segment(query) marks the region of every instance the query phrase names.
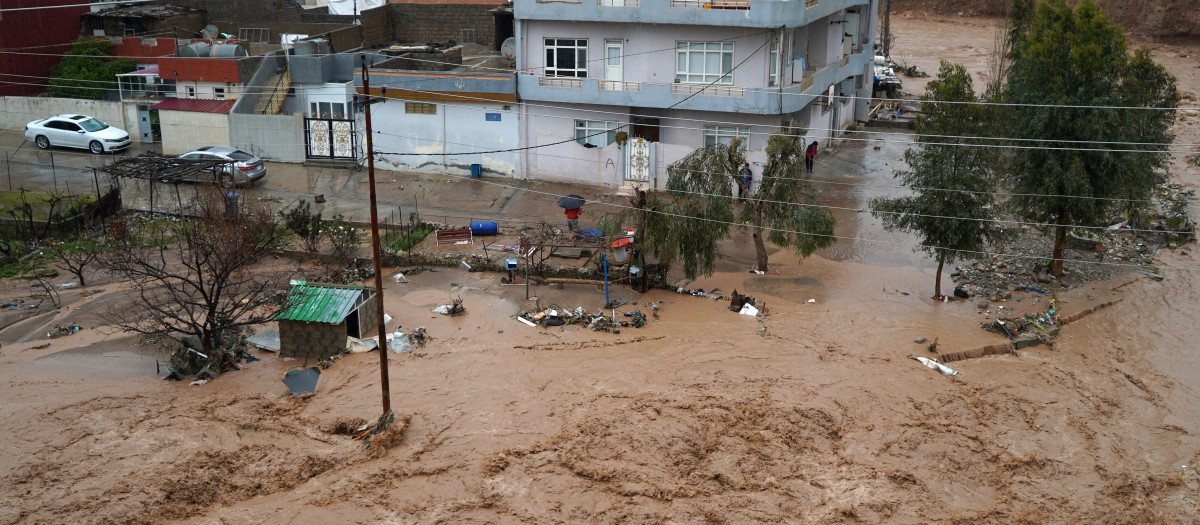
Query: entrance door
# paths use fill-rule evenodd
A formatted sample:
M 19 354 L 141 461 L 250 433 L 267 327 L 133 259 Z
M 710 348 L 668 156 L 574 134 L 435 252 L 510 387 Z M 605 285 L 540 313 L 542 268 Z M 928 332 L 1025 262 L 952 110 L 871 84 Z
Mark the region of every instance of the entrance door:
M 659 142 L 660 138 L 659 131 L 660 119 L 656 118 L 642 117 L 632 117 L 632 125 L 631 136 L 643 138 L 650 142 Z
M 153 129 L 150 120 L 150 105 L 137 105 L 139 131 L 142 143 L 153 143 Z
M 623 41 L 618 39 L 605 41 L 605 78 L 606 80 L 619 82 L 623 80 Z

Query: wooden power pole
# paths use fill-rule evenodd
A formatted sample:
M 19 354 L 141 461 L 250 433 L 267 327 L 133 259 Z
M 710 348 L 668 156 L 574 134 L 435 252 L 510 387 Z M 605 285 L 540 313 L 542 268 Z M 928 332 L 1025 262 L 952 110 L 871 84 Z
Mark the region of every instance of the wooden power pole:
M 362 76 L 365 105 L 366 149 L 368 167 L 370 212 L 376 298 L 377 319 L 379 331 L 380 376 L 382 392 L 382 408 L 384 417 L 391 413 L 389 373 L 387 355 L 389 350 L 387 344 L 384 306 L 380 240 L 379 235 L 373 143 L 372 139 L 371 102 L 371 93 L 369 85 L 369 74 L 365 54 L 359 54 L 362 61 Z

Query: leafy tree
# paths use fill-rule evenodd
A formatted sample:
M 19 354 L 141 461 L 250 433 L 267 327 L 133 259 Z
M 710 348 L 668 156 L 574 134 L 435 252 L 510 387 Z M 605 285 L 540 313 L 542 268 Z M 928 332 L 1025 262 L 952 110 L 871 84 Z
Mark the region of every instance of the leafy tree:
M 328 238 L 330 247 L 330 254 L 334 263 L 340 268 L 344 268 L 352 262 L 357 254 L 358 249 L 363 241 L 363 233 L 352 223 L 347 220 L 341 214 L 337 214 L 330 220 L 324 221 L 320 233 Z
M 1005 240 L 1006 234 L 995 222 L 997 211 L 993 196 L 999 180 L 996 168 L 999 153 L 992 147 L 971 147 L 971 140 L 963 137 L 986 136 L 991 126 L 988 107 L 969 103 L 977 101 L 970 75 L 964 66 L 941 61 L 938 77 L 927 85 L 921 113 L 915 123 L 919 146 L 906 150 L 905 159 L 910 170 L 897 172 L 893 175 L 913 191 L 912 195 L 874 198 L 870 203 L 871 210 L 888 231 L 902 230 L 916 233 L 920 238 L 920 246 L 916 249 L 937 259 L 934 295 L 941 296 L 941 279 L 944 265 L 955 261 L 958 257 L 982 251 L 989 245 Z
M 668 167 L 667 193 L 674 198 L 656 220 L 667 221 L 668 226 L 662 250 L 682 260 L 685 277 L 693 279 L 700 275 L 711 275 L 716 261 L 719 256 L 718 242 L 729 237 L 729 232 L 734 216 L 731 181 L 738 177 L 738 169 L 745 161 L 740 139 L 734 139 L 730 145 L 718 144 L 696 150 Z
M 803 165 L 806 143 L 803 128 L 789 124 L 769 137 L 766 149 L 767 159 L 758 193 L 748 197 L 741 213 L 742 222 L 752 224 L 757 266 L 759 271 L 766 271 L 768 260 L 763 236 L 781 248 L 792 248 L 802 260 L 819 249 L 831 246 L 837 239 L 833 236 L 835 220 L 828 210 L 816 206 L 816 192 Z M 743 194 L 750 190 L 744 187 Z
M 76 41 L 60 62 L 52 69 L 51 94 L 58 97 L 90 99 L 103 99 L 106 93 L 114 93 L 117 88 L 116 75 L 130 72 L 136 69 L 136 63 L 131 60 L 111 57 L 113 42 L 107 38 L 85 37 Z
M 202 351 L 212 363 L 225 363 L 232 349 L 226 342 L 235 329 L 272 320 L 282 306 L 289 275 L 280 272 L 256 271 L 252 268 L 259 260 L 282 246 L 287 230 L 279 227 L 276 215 L 266 205 L 243 205 L 236 214 L 226 213 L 226 202 L 220 188 L 209 188 L 198 194 L 198 218 L 167 223 L 164 227 L 154 229 L 139 242 L 114 243 L 100 259 L 101 267 L 122 281 L 131 282 L 133 302 L 111 309 L 103 315 L 114 325 L 128 332 L 179 339 L 183 336 L 192 336 L 198 341 Z
M 1164 181 L 1174 110 L 1145 108 L 1174 108 L 1179 100 L 1174 78 L 1142 51 L 1130 55 L 1122 30 L 1109 22 L 1095 0 L 1082 0 L 1074 10 L 1063 0 L 1049 0 L 1038 4 L 1031 18 L 1013 23 L 1011 58 L 1005 95 L 1006 102 L 1030 105 L 1009 107 L 1009 135 L 1022 140 L 1014 146 L 1033 146 L 1017 150 L 1008 165 L 1014 192 L 1011 204 L 1025 217 L 1043 223 L 1056 224 L 1050 274 L 1061 276 L 1067 233 L 1071 226 L 1100 226 L 1130 201 L 1148 201 L 1154 187 Z M 1112 105 L 1133 109 L 1111 109 Z M 1117 141 L 1139 145 L 1112 144 Z
M 280 211 L 280 215 L 289 231 L 295 234 L 301 241 L 305 250 L 311 253 L 318 253 L 322 234 L 322 214 L 318 212 L 314 214 L 309 203 L 305 200 L 301 200 L 295 207 Z

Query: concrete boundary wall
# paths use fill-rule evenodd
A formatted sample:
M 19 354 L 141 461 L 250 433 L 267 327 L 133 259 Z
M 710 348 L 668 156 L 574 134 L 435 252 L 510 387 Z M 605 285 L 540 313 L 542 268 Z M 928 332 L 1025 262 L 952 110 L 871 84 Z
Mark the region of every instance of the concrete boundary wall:
M 300 163 L 305 161 L 305 144 L 303 130 L 304 123 L 302 114 L 272 115 L 238 114 L 234 113 L 229 115 L 231 145 L 270 161 L 281 162 Z
M 31 121 L 65 113 L 77 113 L 93 116 L 113 126 L 129 131 L 131 135 L 137 135 L 126 122 L 121 102 L 49 97 L 29 97 L 9 96 L 0 98 L 0 129 L 23 131 L 26 124 Z

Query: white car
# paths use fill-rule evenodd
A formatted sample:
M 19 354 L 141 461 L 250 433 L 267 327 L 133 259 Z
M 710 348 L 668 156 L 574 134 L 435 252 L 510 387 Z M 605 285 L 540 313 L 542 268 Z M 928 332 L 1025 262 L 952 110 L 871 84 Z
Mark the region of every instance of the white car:
M 87 149 L 96 154 L 116 152 L 130 147 L 131 141 L 129 134 L 125 131 L 111 126 L 100 120 L 90 116 L 78 114 L 65 114 L 30 122 L 25 127 L 25 139 L 32 141 L 41 149 L 47 149 L 53 146 Z

